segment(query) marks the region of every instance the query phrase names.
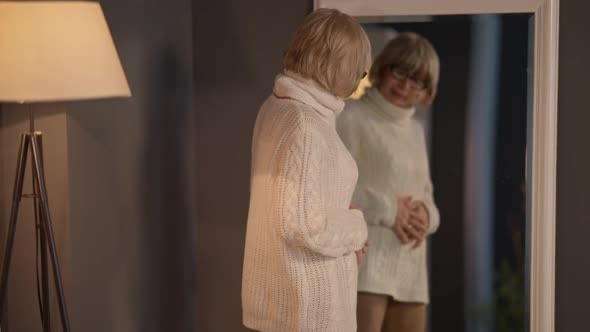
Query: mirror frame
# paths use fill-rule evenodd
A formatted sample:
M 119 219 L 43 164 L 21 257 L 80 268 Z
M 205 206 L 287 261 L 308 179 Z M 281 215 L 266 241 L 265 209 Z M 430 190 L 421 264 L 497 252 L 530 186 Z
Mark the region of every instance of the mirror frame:
M 411 0 L 314 0 L 314 10 L 318 8 L 334 8 L 355 17 L 411 16 L 481 14 L 522 13 L 534 13 L 534 81 L 531 148 L 532 158 L 530 192 L 530 303 L 530 330 L 536 332 L 554 332 L 555 254 L 556 151 L 557 141 L 558 54 L 559 18 L 559 0 Z

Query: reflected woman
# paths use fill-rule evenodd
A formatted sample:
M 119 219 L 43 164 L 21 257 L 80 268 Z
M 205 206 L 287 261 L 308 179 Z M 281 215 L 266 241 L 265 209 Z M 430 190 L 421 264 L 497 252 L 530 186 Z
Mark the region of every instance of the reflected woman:
M 349 101 L 337 122 L 338 132 L 358 164 L 359 178 L 353 199 L 353 205 L 363 211 L 368 225 L 370 249 L 360 267 L 357 312 L 360 332 L 387 331 L 424 332 L 426 328 L 426 305 L 429 301 L 426 258 L 426 238 L 437 230 L 439 223 L 439 212 L 434 202 L 424 130 L 414 116 L 416 106 L 427 106 L 431 104 L 436 94 L 439 72 L 439 58 L 429 41 L 414 33 L 400 33 L 395 39 L 389 42 L 376 59 L 371 68 L 369 78 L 373 87 L 368 89 L 361 99 Z
M 284 72 L 276 77 L 272 93 L 260 108 L 254 129 L 252 149 L 251 194 L 245 248 L 242 284 L 243 323 L 246 327 L 261 331 L 356 331 L 356 313 L 358 262 L 363 253 L 367 238 L 367 226 L 361 211 L 349 208 L 358 176 L 356 164 L 336 132 L 335 118 L 345 108 L 343 99 L 353 92 L 370 66 L 370 43 L 359 23 L 349 16 L 335 10 L 321 9 L 310 14 L 293 37 L 283 58 Z

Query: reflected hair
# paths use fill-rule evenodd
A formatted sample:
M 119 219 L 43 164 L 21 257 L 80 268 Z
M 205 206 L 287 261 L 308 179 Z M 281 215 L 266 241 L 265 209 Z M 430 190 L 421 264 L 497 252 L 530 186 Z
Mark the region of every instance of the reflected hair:
M 321 8 L 308 15 L 291 40 L 283 57 L 283 63 L 284 69 L 295 73 L 305 78 L 313 80 L 334 95 L 343 98 L 347 97 L 354 91 L 371 62 L 371 47 L 366 33 L 355 19 L 334 9 Z
M 425 85 L 426 95 L 420 104 L 424 106 L 431 105 L 436 95 L 439 77 L 439 70 L 440 66 L 438 54 L 432 45 L 428 40 L 416 33 L 410 32 L 402 32 L 388 43 L 374 61 L 369 73 L 369 79 L 373 86 L 379 86 L 382 75 L 393 68 L 401 70 L 407 73 L 412 78 L 422 81 Z

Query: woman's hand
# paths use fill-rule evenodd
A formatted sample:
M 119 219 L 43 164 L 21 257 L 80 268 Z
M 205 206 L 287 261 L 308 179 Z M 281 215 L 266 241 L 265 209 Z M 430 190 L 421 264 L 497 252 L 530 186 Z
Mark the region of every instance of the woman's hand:
M 362 249 L 358 251 L 355 252 L 357 260 L 357 264 L 360 265 L 361 265 L 363 258 L 366 252 L 366 248 L 368 247 L 369 243 L 370 242 L 366 241 Z M 356 209 L 355 205 L 351 201 L 349 208 L 352 209 Z
M 428 215 L 422 203 L 418 201 L 413 202 L 409 196 L 398 198 L 398 212 L 393 225 L 393 231 L 402 243 L 406 244 L 412 241 L 415 241 L 414 248 L 418 247 L 424 240 L 427 232 Z M 424 212 L 426 212 L 426 216 L 424 216 Z
M 423 226 L 426 231 L 429 227 L 429 214 L 427 209 L 425 205 L 422 201 L 413 201 L 415 202 L 411 202 L 411 208 L 412 210 L 411 215 L 420 222 Z
M 363 248 L 360 250 L 355 252 L 357 260 L 357 264 L 360 265 L 361 265 L 363 258 L 366 253 L 366 249 L 369 245 L 369 243 L 370 242 L 366 241 Z
M 415 248 L 419 247 L 426 237 L 429 227 L 430 222 L 429 221 L 429 215 L 428 211 L 426 207 L 422 201 L 414 201 L 410 203 L 411 210 L 412 210 L 410 219 L 413 221 L 412 226 L 420 230 L 421 237 L 417 238 L 414 247 Z
M 397 201 L 397 214 L 394 223 L 392 227 L 394 232 L 401 242 L 405 244 L 410 242 L 411 236 L 407 227 L 409 223 L 411 214 L 410 201 L 411 203 L 411 197 L 407 196 L 405 197 L 399 197 Z

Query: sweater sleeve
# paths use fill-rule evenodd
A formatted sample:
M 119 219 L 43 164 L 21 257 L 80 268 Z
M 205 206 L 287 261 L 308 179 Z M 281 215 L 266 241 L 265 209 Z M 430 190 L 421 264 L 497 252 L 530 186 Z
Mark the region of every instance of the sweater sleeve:
M 378 225 L 387 227 L 391 227 L 393 225 L 397 211 L 397 202 L 391 200 L 387 197 L 368 187 L 359 187 L 356 188 L 353 198 L 353 202 L 356 207 L 363 211 L 367 224 L 372 225 Z
M 309 121 L 300 120 L 289 133 L 285 134 L 277 150 L 276 187 L 278 198 L 275 202 L 278 214 L 276 219 L 279 232 L 286 241 L 294 245 L 306 247 L 319 254 L 332 257 L 337 257 L 362 249 L 367 238 L 367 228 L 361 211 L 324 205 L 325 196 L 331 194 L 325 186 L 323 172 L 328 171 L 329 167 L 323 164 L 323 157 L 330 153 L 324 138 L 314 124 Z

